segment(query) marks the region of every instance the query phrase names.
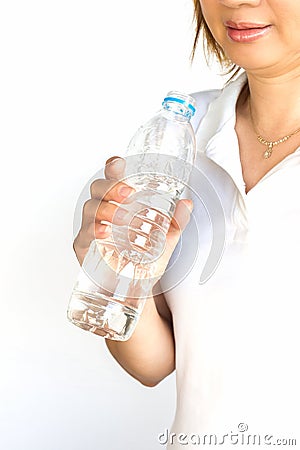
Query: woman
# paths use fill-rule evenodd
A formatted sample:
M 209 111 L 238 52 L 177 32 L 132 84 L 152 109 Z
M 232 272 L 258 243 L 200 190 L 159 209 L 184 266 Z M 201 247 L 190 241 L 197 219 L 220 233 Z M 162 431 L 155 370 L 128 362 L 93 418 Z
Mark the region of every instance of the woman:
M 209 51 L 215 54 L 223 65 L 232 69 L 243 68 L 245 72 L 221 91 L 201 92 L 195 95 L 200 113 L 197 134 L 198 150 L 196 164 L 206 175 L 219 196 L 224 210 L 226 227 L 226 243 L 223 256 L 214 275 L 204 284 L 198 283 L 199 273 L 205 261 L 209 223 L 197 198 L 193 198 L 195 219 L 200 227 L 199 254 L 192 270 L 177 287 L 148 301 L 132 338 L 126 342 L 107 341 L 108 349 L 126 371 L 146 386 L 154 386 L 176 369 L 178 398 L 176 415 L 171 432 L 167 431 L 161 437 L 171 448 L 194 447 L 203 443 L 204 436 L 209 434 L 226 448 L 242 443 L 242 434 L 251 441 L 261 439 L 261 444 L 273 445 L 275 439 L 296 438 L 298 430 L 299 382 L 298 345 L 299 339 L 298 313 L 299 294 L 297 265 L 300 252 L 300 149 L 300 3 L 291 0 L 194 0 L 197 23 L 197 38 L 202 27 Z M 120 178 L 124 161 L 118 157 L 107 162 L 106 180 L 98 180 L 92 184 L 91 197 L 84 211 L 81 230 L 73 245 L 81 263 L 92 238 L 106 237 L 111 230 L 100 223 L 102 219 L 111 221 L 117 207 L 108 200 L 120 201 L 130 193 L 124 184 L 115 182 Z M 172 253 L 184 228 L 183 237 L 188 235 L 191 200 L 179 201 L 168 237 L 168 256 Z M 186 238 L 182 259 L 188 255 L 188 238 Z M 160 284 L 164 292 L 164 276 Z

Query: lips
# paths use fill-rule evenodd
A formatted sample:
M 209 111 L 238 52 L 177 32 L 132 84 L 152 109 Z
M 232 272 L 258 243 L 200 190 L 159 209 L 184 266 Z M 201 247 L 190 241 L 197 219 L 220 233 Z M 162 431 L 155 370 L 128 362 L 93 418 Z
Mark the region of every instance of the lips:
M 249 22 L 238 22 L 228 21 L 224 23 L 227 30 L 227 35 L 232 41 L 244 43 L 251 42 L 255 41 L 263 37 L 270 32 L 271 28 L 270 24 L 255 23 Z

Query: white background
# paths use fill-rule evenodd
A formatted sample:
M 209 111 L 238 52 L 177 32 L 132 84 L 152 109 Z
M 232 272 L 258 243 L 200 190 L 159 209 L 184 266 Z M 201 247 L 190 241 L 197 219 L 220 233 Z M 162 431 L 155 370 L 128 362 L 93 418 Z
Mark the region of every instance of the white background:
M 109 156 L 122 153 L 137 127 L 156 112 L 164 95 L 173 89 L 190 92 L 222 86 L 224 80 L 206 68 L 201 51 L 197 54 L 195 63 L 191 67 L 189 59 L 193 39 L 192 0 L 112 1 L 81 0 L 24 1 L 1 1 L 0 11 L 1 71 L 0 127 L 1 151 L 1 293 L 0 448 L 4 450 L 155 450 L 163 447 L 157 442 L 157 435 L 171 425 L 175 409 L 175 376 L 170 376 L 155 388 L 146 388 L 124 372 L 109 354 L 102 339 L 71 325 L 66 318 L 67 304 L 79 267 L 72 249 L 72 224 L 75 205 L 82 188 L 92 175 L 102 167 Z

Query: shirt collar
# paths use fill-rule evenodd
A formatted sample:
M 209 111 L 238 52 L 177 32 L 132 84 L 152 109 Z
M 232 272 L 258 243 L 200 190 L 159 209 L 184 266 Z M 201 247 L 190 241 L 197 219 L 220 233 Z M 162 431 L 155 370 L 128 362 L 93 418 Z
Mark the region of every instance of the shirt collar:
M 240 159 L 239 154 L 239 148 L 237 136 L 235 131 L 236 113 L 236 103 L 240 93 L 247 81 L 246 73 L 242 73 L 236 80 L 225 86 L 220 95 L 210 104 L 206 114 L 202 120 L 197 131 L 197 143 L 199 151 L 205 153 L 207 157 L 223 168 L 231 177 L 242 194 L 245 195 L 245 184 L 243 179 Z

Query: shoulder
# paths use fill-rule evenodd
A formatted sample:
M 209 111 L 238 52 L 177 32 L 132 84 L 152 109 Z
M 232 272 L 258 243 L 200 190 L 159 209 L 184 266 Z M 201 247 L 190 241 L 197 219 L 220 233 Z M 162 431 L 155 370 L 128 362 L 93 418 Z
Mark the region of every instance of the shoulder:
M 191 121 L 192 125 L 194 129 L 197 129 L 202 119 L 205 115 L 208 109 L 210 104 L 220 96 L 223 90 L 224 89 L 210 89 L 212 90 L 198 91 L 200 92 L 191 93 L 190 95 L 195 99 L 196 103 L 196 111 L 194 116 Z

